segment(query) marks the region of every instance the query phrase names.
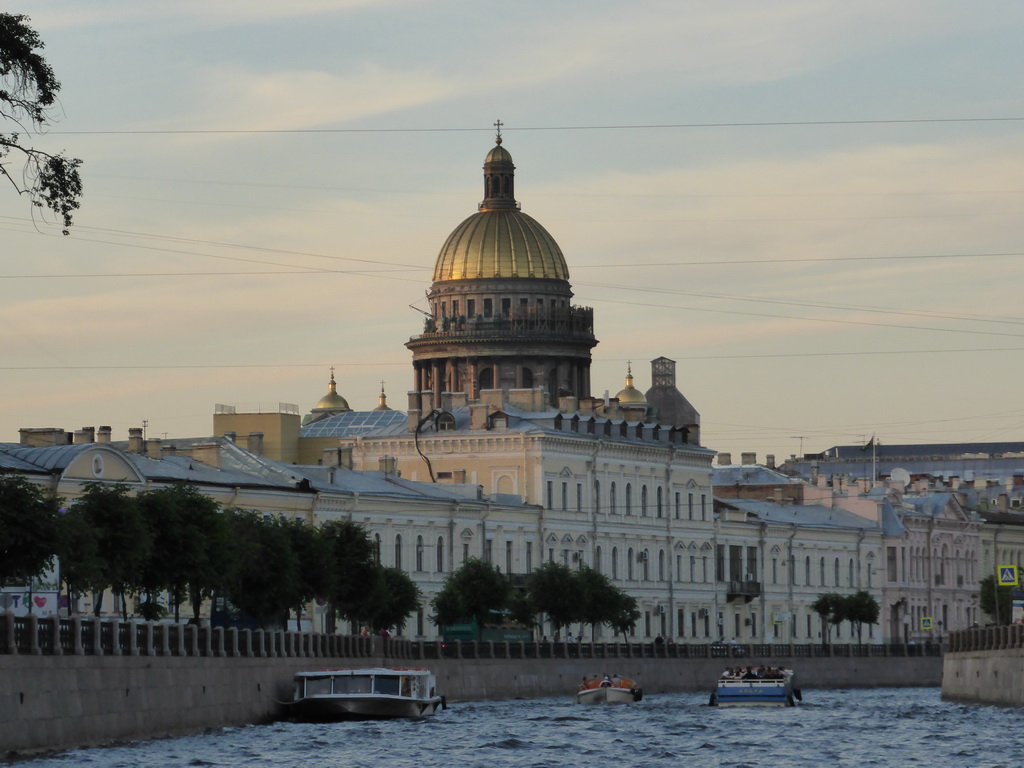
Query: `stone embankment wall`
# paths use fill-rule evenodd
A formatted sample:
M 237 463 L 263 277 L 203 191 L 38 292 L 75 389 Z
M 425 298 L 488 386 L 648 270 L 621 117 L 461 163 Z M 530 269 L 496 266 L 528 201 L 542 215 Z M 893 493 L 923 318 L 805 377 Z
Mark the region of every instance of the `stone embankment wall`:
M 967 630 L 950 633 L 950 651 L 944 658 L 942 685 L 942 696 L 948 700 L 1019 707 L 1024 706 L 1024 624 Z
M 726 666 L 761 664 L 794 668 L 800 688 L 940 685 L 943 661 L 937 650 L 897 646 L 845 646 L 755 645 L 742 646 L 606 644 L 448 644 L 286 632 L 256 632 L 80 619 L 25 620 L 0 617 L 0 756 L 187 733 L 215 727 L 265 722 L 286 716 L 292 677 L 296 671 L 336 667 L 377 666 L 430 667 L 438 677 L 438 689 L 456 709 L 458 701 L 572 696 L 583 676 L 606 673 L 636 678 L 647 696 L 670 692 L 707 692 Z

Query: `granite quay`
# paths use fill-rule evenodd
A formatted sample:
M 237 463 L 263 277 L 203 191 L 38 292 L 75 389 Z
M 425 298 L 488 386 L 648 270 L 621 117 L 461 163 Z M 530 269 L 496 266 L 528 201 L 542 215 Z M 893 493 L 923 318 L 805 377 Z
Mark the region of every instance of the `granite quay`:
M 964 630 L 950 633 L 948 651 L 943 662 L 942 695 L 949 700 L 1019 707 L 1024 705 L 1024 625 L 1015 624 Z
M 801 688 L 940 685 L 943 653 L 939 645 L 666 644 L 622 642 L 590 643 L 419 642 L 405 639 L 257 630 L 77 617 L 18 617 L 0 614 L 0 673 L 6 682 L 0 697 L 0 753 L 24 753 L 186 733 L 207 728 L 265 722 L 286 716 L 292 676 L 298 671 L 342 666 L 427 666 L 437 675 L 439 691 L 450 701 L 572 696 L 583 676 L 603 673 L 620 674 L 638 679 L 646 694 L 709 690 L 725 667 L 763 664 L 795 668 Z

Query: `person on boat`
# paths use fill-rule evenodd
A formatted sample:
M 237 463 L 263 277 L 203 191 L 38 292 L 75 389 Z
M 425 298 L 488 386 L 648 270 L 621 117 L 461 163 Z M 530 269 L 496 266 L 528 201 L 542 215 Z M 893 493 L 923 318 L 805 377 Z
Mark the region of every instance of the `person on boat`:
M 612 682 L 610 678 L 606 672 L 601 680 L 600 687 L 604 688 L 612 686 Z

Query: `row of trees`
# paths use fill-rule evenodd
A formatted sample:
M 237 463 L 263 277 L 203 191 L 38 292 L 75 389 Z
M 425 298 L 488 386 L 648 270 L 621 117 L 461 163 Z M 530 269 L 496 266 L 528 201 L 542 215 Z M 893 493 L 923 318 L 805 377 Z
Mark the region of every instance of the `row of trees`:
M 124 485 L 91 483 L 80 497 L 66 507 L 20 476 L 0 477 L 0 580 L 22 585 L 53 567 L 55 557 L 59 562 L 59 578 L 72 598 L 111 591 L 119 601 L 121 614 L 127 618 L 129 597 L 136 597 L 138 613 L 149 620 L 163 617 L 165 610 L 159 596 L 165 595 L 176 620 L 184 603 L 198 620 L 203 603 L 217 593 L 226 596 L 235 607 L 264 626 L 281 625 L 294 610 L 297 622 L 305 606 L 316 599 L 330 605 L 331 614 L 377 629 L 401 625 L 418 608 L 421 596 L 414 582 L 401 570 L 382 567 L 365 528 L 350 521 L 329 522 L 316 528 L 303 521 L 238 509 L 224 509 L 191 485 L 183 484 L 150 490 L 133 497 Z
M 575 569 L 552 561 L 544 563 L 527 576 L 525 591 L 514 589 L 508 579 L 494 565 L 472 558 L 455 571 L 432 602 L 434 621 L 441 627 L 474 620 L 480 633 L 494 614 L 503 614 L 525 627 L 534 627 L 538 614 L 546 615 L 556 631 L 574 624 L 591 626 L 593 632 L 599 625 L 608 625 L 624 635 L 631 630 L 641 615 L 635 599 L 610 583 L 606 576 L 585 565 Z
M 862 626 L 866 624 L 871 625 L 877 623 L 880 611 L 877 601 L 867 592 L 862 590 L 850 595 L 843 595 L 836 593 L 822 593 L 811 606 L 812 610 L 820 616 L 824 630 L 823 635 L 825 645 L 829 642 L 832 628 L 847 620 L 855 627 L 859 643 L 861 636 Z

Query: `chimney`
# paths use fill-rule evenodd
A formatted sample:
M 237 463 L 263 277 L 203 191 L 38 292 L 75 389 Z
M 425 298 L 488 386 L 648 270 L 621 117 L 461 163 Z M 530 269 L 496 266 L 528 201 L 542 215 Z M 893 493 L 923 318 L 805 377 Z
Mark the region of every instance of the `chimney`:
M 324 450 L 321 462 L 322 466 L 333 467 L 339 467 L 351 470 L 353 466 L 352 449 L 349 445 L 341 447 L 329 448 Z
M 152 459 L 161 459 L 161 440 L 158 438 L 148 438 L 145 442 L 147 456 Z
M 176 455 L 176 446 L 172 444 L 168 444 L 160 446 L 161 458 L 165 457 L 172 456 Z
M 399 476 L 398 467 L 398 462 L 397 457 L 389 456 L 381 456 L 378 461 L 380 471 L 389 476 Z
M 89 438 L 89 434 L 83 429 L 75 430 L 73 434 L 73 443 L 77 445 L 86 444 L 92 442 Z
M 263 447 L 264 433 L 260 432 L 250 432 L 247 439 L 247 450 L 257 456 L 263 456 Z
M 108 444 L 111 442 L 112 428 L 109 426 L 100 426 L 98 429 L 97 442 L 104 444 Z
M 775 454 L 767 454 L 765 461 L 767 468 L 774 470 L 777 468 L 775 460 Z
M 224 432 L 224 438 L 232 443 L 236 443 L 237 433 L 232 431 Z
M 725 452 L 720 452 L 717 457 L 718 465 L 723 466 L 731 465 L 732 463 L 731 453 Z
M 144 451 L 143 432 L 143 428 L 129 428 L 128 452 L 135 454 L 142 454 Z
M 741 455 L 741 463 L 744 465 L 753 465 L 757 463 L 756 458 L 756 452 L 742 452 Z
M 197 443 L 192 446 L 191 453 L 193 459 L 213 467 L 219 468 L 219 445 L 213 441 L 208 443 Z

